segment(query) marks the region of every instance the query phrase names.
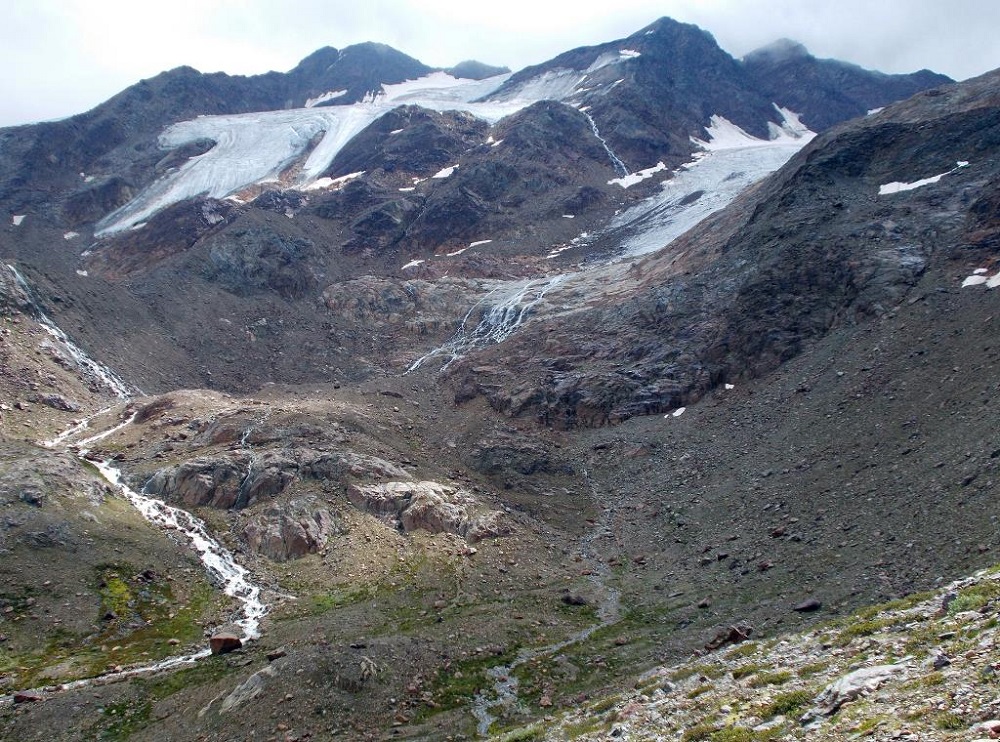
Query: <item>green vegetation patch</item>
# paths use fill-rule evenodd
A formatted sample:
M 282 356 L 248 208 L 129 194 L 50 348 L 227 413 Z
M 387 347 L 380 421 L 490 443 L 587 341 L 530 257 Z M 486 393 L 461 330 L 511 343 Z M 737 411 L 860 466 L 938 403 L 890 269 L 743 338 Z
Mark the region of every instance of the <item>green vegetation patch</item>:
M 749 687 L 756 688 L 764 687 L 768 685 L 779 685 L 787 682 L 793 677 L 791 672 L 782 670 L 774 672 L 762 672 L 753 677 L 749 682 Z
M 959 592 L 957 597 L 949 603 L 948 608 L 949 615 L 967 611 L 978 611 L 1000 596 L 1000 581 L 992 580 L 984 580 Z
M 778 694 L 766 705 L 761 709 L 761 717 L 768 718 L 781 715 L 793 715 L 805 708 L 811 703 L 816 693 L 801 689 L 800 690 L 790 691 Z
M 37 686 L 53 679 L 54 668 L 58 668 L 58 680 L 62 682 L 98 675 L 117 665 L 127 666 L 152 663 L 176 653 L 177 646 L 203 642 L 203 628 L 197 623 L 213 606 L 219 595 L 204 579 L 191 579 L 184 584 L 182 593 L 174 589 L 174 583 L 149 571 L 142 572 L 127 564 L 106 564 L 96 567 L 94 587 L 100 597 L 100 608 L 94 622 L 99 628 L 89 634 L 77 634 L 64 630 L 53 630 L 44 648 L 18 654 L 0 649 L 0 672 L 7 674 L 12 686 L 21 688 Z

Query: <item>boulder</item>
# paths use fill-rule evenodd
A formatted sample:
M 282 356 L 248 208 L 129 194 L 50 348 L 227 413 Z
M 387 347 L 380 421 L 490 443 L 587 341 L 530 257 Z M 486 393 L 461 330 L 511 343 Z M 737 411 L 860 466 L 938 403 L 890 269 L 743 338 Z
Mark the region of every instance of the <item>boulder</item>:
M 243 646 L 242 640 L 234 633 L 226 631 L 218 631 L 210 636 L 210 646 L 212 654 L 216 655 L 229 653 L 239 649 Z
M 877 689 L 895 674 L 902 672 L 905 668 L 901 665 L 879 665 L 855 670 L 830 684 L 818 695 L 812 708 L 800 718 L 801 724 L 808 724 L 825 717 L 832 716 L 846 703 Z

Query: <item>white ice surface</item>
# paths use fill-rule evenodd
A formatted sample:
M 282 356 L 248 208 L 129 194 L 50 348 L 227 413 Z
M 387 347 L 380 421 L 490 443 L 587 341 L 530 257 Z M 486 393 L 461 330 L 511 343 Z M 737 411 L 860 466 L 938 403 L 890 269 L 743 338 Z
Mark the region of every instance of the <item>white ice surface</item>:
M 307 99 L 305 103 L 305 108 L 311 108 L 346 95 L 347 90 L 339 90 L 337 91 L 328 91 L 314 98 Z
M 100 225 L 100 235 L 118 232 L 135 226 L 166 206 L 200 195 L 219 199 L 235 195 L 252 184 L 279 182 L 280 175 L 305 157 L 298 172 L 281 185 L 305 188 L 319 178 L 346 143 L 375 120 L 400 105 L 414 104 L 436 111 L 465 110 L 491 124 L 537 100 L 518 96 L 495 102 L 472 102 L 500 86 L 510 75 L 502 75 L 484 80 L 460 80 L 438 71 L 421 79 L 383 87 L 382 93 L 366 101 L 350 105 L 262 112 L 221 116 L 203 116 L 168 127 L 160 137 L 160 146 L 169 150 L 204 138 L 216 142 L 212 149 L 187 161 L 183 166 L 152 184 L 135 199 L 106 218 Z M 313 150 L 307 154 L 309 145 L 318 139 Z
M 944 177 L 955 172 L 960 169 L 968 166 L 970 162 L 964 161 L 958 161 L 955 168 L 939 174 L 912 182 L 893 182 L 881 185 L 879 189 L 879 195 L 893 194 L 916 189 L 921 187 L 939 182 Z
M 779 168 L 812 138 L 812 132 L 805 132 L 797 137 L 787 133 L 770 140 L 763 140 L 752 137 L 721 117 L 713 116 L 708 139 L 702 143 L 705 151 L 696 154 L 695 160 L 679 168 L 670 179 L 663 182 L 659 193 L 618 214 L 608 227 L 608 232 L 622 231 L 621 242 L 624 256 L 635 256 L 658 250 L 686 232 L 709 215 L 725 207 L 744 189 Z
M 666 165 L 661 161 L 655 166 L 618 178 L 607 181 L 610 186 L 616 184 L 626 189 L 651 177 L 657 173 L 666 170 Z

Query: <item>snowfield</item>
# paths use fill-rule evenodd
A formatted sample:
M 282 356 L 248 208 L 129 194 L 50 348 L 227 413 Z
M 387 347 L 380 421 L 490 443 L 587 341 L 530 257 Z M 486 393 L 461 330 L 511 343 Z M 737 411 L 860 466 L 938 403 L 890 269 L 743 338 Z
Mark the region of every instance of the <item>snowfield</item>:
M 783 119 L 783 125 L 771 125 L 772 138 L 765 140 L 754 137 L 721 116 L 712 116 L 705 140 L 693 139 L 704 150 L 695 154 L 695 159 L 675 172 L 672 178 L 662 183 L 660 193 L 622 212 L 609 225 L 607 233 L 617 234 L 623 249 L 622 257 L 638 256 L 659 250 L 689 230 L 709 215 L 725 207 L 744 189 L 778 169 L 816 135 L 800 123 L 796 114 L 776 106 Z M 658 172 L 658 168 L 650 168 L 614 181 L 626 187 Z
M 479 81 L 458 79 L 440 71 L 416 80 L 384 86 L 381 94 L 354 105 L 319 107 L 219 116 L 203 116 L 171 126 L 160 136 L 160 147 L 172 149 L 203 139 L 217 142 L 211 150 L 191 159 L 176 171 L 153 183 L 135 199 L 104 219 L 99 226 L 98 235 L 107 235 L 134 227 L 169 205 L 200 195 L 221 199 L 235 194 L 254 184 L 271 184 L 306 189 L 321 177 L 344 146 L 366 127 L 386 113 L 402 105 L 414 104 L 436 111 L 463 110 L 492 123 L 537 101 L 518 97 L 494 102 L 472 102 L 501 86 L 509 76 L 505 74 Z M 283 182 L 279 176 L 304 157 L 298 174 L 287 176 L 290 182 Z

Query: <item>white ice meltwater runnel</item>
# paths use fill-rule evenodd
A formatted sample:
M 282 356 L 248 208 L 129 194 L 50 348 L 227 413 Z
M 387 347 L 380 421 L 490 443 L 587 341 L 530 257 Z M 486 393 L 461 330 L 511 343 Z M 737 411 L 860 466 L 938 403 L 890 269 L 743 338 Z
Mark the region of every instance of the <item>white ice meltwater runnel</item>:
M 544 298 L 547 293 L 568 278 L 570 274 L 560 274 L 552 277 L 529 279 L 496 288 L 488 293 L 468 310 L 454 336 L 446 343 L 418 359 L 408 368 L 406 373 L 416 370 L 426 361 L 437 356 L 450 356 L 442 370 L 475 348 L 503 342 L 525 323 L 532 311 Z M 475 312 L 486 306 L 476 326 L 469 330 L 469 321 Z
M 629 175 L 629 169 L 624 163 L 613 151 L 606 141 L 601 135 L 597 125 L 591 115 L 582 109 L 578 109 L 587 119 L 595 136 L 604 148 L 617 174 L 623 178 Z
M 110 390 L 121 399 L 126 399 L 130 397 L 133 390 L 117 374 L 107 367 L 93 359 L 74 343 L 68 337 L 31 299 L 32 306 L 37 314 L 37 318 L 40 325 L 46 332 L 62 345 L 68 355 L 84 374 L 94 379 Z M 20 287 L 24 290 L 30 299 L 32 295 L 29 285 L 17 269 L 13 265 L 7 264 L 8 268 L 12 273 Z

